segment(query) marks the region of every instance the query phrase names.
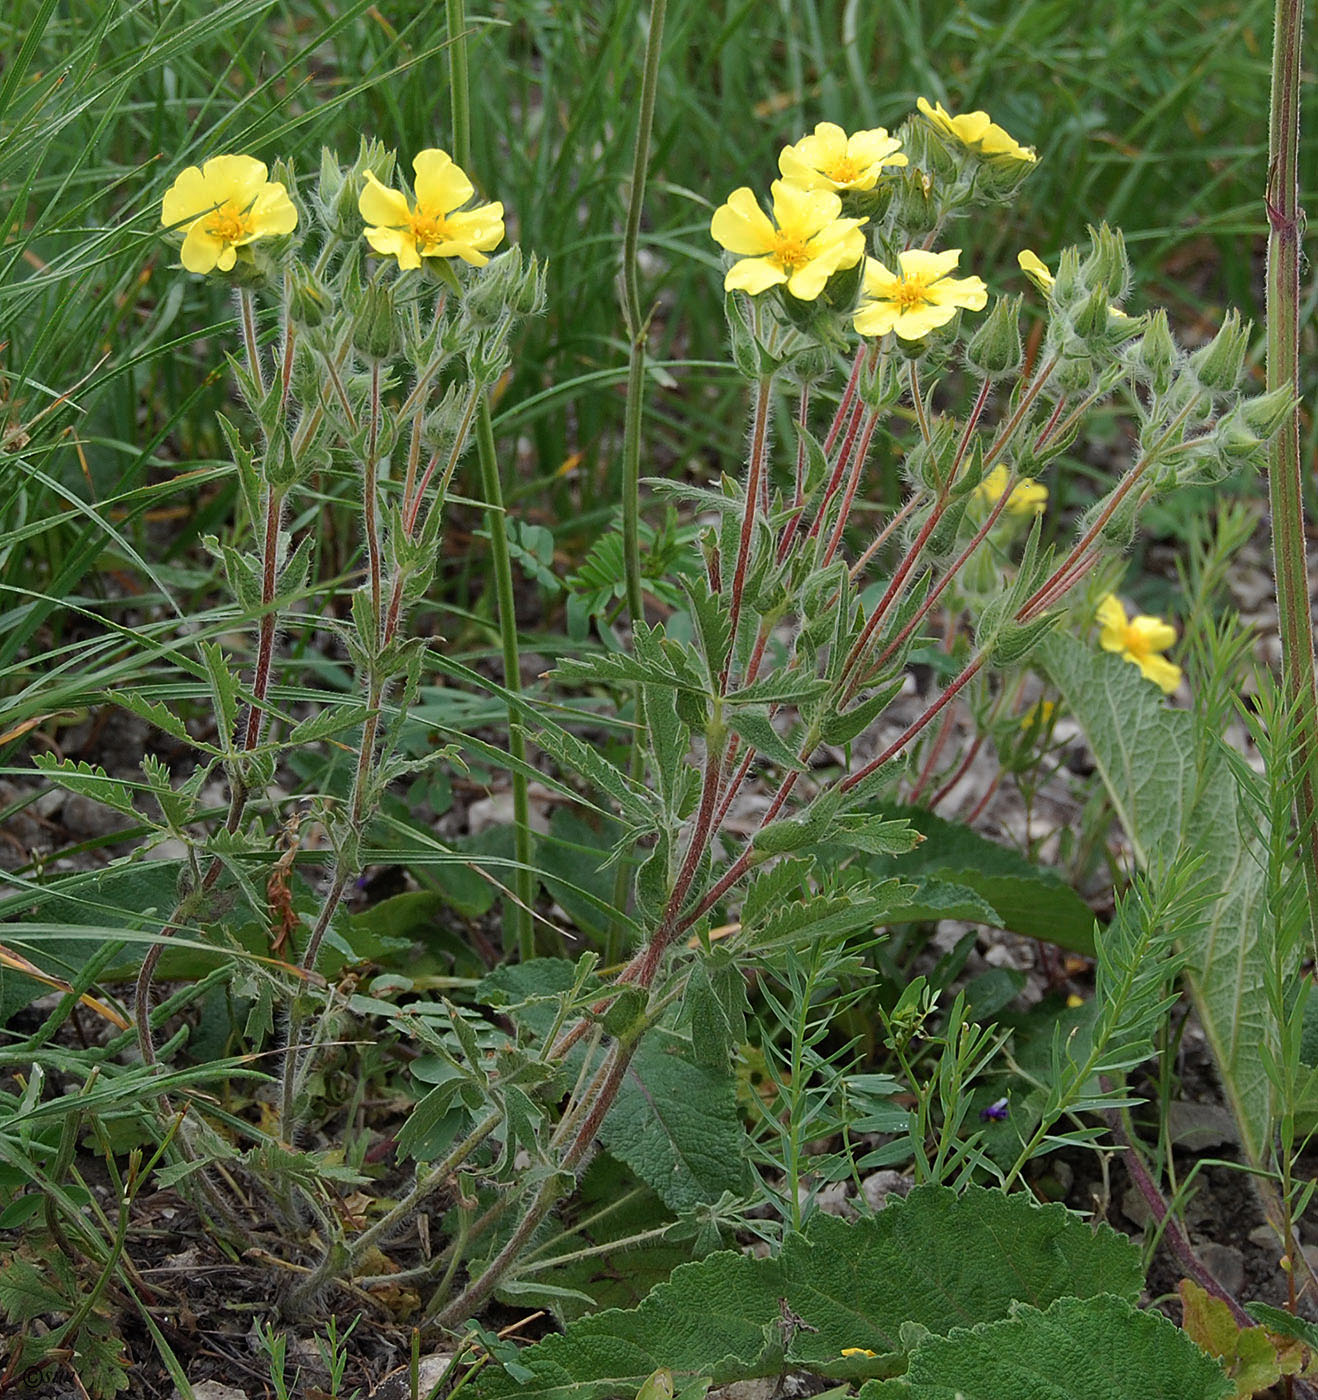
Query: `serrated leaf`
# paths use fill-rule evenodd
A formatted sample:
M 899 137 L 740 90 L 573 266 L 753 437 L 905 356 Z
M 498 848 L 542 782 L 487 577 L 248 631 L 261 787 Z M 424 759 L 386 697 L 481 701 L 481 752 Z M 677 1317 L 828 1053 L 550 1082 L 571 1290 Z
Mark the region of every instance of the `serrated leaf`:
M 239 683 L 235 672 L 219 646 L 211 642 L 200 642 L 199 651 L 205 668 L 215 710 L 216 721 L 223 735 L 231 735 L 236 731 L 239 708 Z
M 166 705 L 129 690 L 105 692 L 105 700 L 143 719 L 153 727 L 190 746 L 212 753 L 217 752 L 214 747 L 198 741 L 189 732 L 182 718 Z
M 876 855 L 903 855 L 915 849 L 923 838 L 907 818 L 885 819 L 871 814 L 847 814 L 837 819 L 829 839 L 846 848 Z
M 1182 938 L 1189 959 L 1184 975 L 1223 1081 L 1227 1099 L 1241 1131 L 1241 1144 L 1251 1162 L 1262 1163 L 1270 1149 L 1274 1090 L 1266 1069 L 1266 1053 L 1276 1053 L 1277 1034 L 1266 991 L 1272 949 L 1266 926 L 1264 865 L 1237 780 L 1216 737 L 1195 732 L 1193 716 L 1167 706 L 1159 690 L 1122 658 L 1090 650 L 1072 638 L 1056 635 L 1044 641 L 1037 658 L 1085 731 L 1101 776 L 1143 869 L 1170 869 L 1180 854 L 1199 858 L 1198 875 L 1222 897 Z
M 793 1331 L 791 1366 L 827 1375 L 849 1369 L 841 1349 L 858 1345 L 878 1353 L 871 1367 L 900 1368 L 909 1337 L 950 1332 L 953 1327 L 1007 1318 L 1018 1301 L 1045 1307 L 1059 1297 L 1113 1293 L 1127 1313 L 1142 1284 L 1138 1248 L 1104 1224 L 1096 1229 L 1058 1205 L 1040 1206 L 1029 1196 L 972 1187 L 960 1196 L 947 1188 L 924 1185 L 870 1219 L 850 1222 L 819 1213 L 801 1235 L 789 1235 L 778 1258 L 753 1259 L 739 1252 L 721 1252 L 677 1270 L 636 1309 L 599 1312 L 518 1353 L 518 1378 L 486 1370 L 469 1383 L 475 1400 L 608 1400 L 637 1391 L 654 1369 L 668 1367 L 680 1385 L 700 1376 L 718 1384 L 781 1372 L 786 1358 L 782 1321 L 786 1308 L 806 1325 Z M 1007 1389 L 990 1399 L 1025 1393 Z
M 771 720 L 767 705 L 746 705 L 733 710 L 728 717 L 728 726 L 764 758 L 790 771 L 804 772 L 808 766 L 798 755 L 796 746 L 776 730 Z
M 580 775 L 617 802 L 623 815 L 648 825 L 657 816 L 657 802 L 648 790 L 632 782 L 629 776 L 603 756 L 597 748 L 579 739 L 568 731 L 557 727 L 543 727 L 535 732 L 535 743 L 564 767 L 567 772 Z
M 101 766 L 41 752 L 33 754 L 33 766 L 58 785 L 70 792 L 87 797 L 139 822 L 143 820 L 141 813 L 134 806 L 132 793 L 125 783 L 111 778 Z
M 801 706 L 818 697 L 828 690 L 829 682 L 825 679 L 809 676 L 803 673 L 784 670 L 769 674 L 730 694 L 724 699 L 727 706 L 754 705 L 774 705 L 785 704 Z
M 1061 1298 L 1045 1311 L 1022 1306 L 1008 1319 L 925 1339 L 913 1351 L 908 1372 L 902 1379 L 867 1383 L 859 1392 L 858 1400 L 1056 1400 L 1229 1400 L 1233 1387 L 1218 1365 L 1161 1314 L 1140 1311 L 1118 1297 Z
M 285 744 L 290 747 L 313 743 L 362 724 L 367 712 L 365 706 L 355 702 L 339 702 L 327 706 L 319 712 L 296 724 L 287 734 Z M 451 757 L 452 748 L 447 751 Z
M 730 1059 L 716 1067 L 692 1061 L 690 1043 L 678 1036 L 655 1030 L 644 1039 L 631 1062 L 616 1101 L 601 1127 L 600 1140 L 608 1151 L 627 1165 L 674 1212 L 717 1200 L 726 1190 L 740 1196 L 749 1188 L 749 1172 L 745 1152 L 745 1135 L 738 1114 Z

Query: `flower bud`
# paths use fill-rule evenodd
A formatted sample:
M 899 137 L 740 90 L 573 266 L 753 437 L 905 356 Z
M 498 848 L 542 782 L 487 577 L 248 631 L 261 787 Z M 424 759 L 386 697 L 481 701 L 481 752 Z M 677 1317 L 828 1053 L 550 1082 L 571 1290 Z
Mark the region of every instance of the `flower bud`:
M 1247 425 L 1264 440 L 1270 439 L 1279 429 L 1296 407 L 1297 397 L 1290 385 L 1282 385 L 1264 394 L 1244 400 L 1240 406 L 1240 411 Z
M 1079 251 L 1072 246 L 1063 250 L 1060 256 L 1058 271 L 1054 280 L 1053 291 L 1054 304 L 1060 306 L 1068 306 L 1084 295 L 1084 288 L 1080 273 Z
M 970 339 L 965 352 L 968 363 L 981 372 L 986 378 L 993 379 L 1016 373 L 1022 363 L 1023 355 L 1019 326 L 1019 319 L 1022 297 L 1001 296 L 996 298 L 990 311 Z
M 320 326 L 324 320 L 329 306 L 329 294 L 326 288 L 299 260 L 290 267 L 289 281 L 290 291 L 289 314 L 292 321 L 303 331 L 313 330 Z
M 1165 394 L 1171 386 L 1177 355 L 1177 350 L 1170 332 L 1166 312 L 1160 309 L 1154 313 L 1141 339 L 1131 346 L 1129 358 L 1136 373 L 1145 376 L 1156 394 Z
M 1238 313 L 1232 309 L 1225 319 L 1220 330 L 1211 342 L 1190 355 L 1189 364 L 1201 385 L 1211 393 L 1219 394 L 1230 393 L 1238 385 L 1247 349 L 1250 328 L 1241 324 Z
M 368 283 L 363 290 L 352 329 L 352 344 L 367 361 L 383 362 L 392 358 L 396 351 L 395 309 L 391 287 L 376 283 Z
M 1074 322 L 1077 335 L 1084 340 L 1091 343 L 1098 337 L 1105 337 L 1110 317 L 1108 292 L 1106 286 L 1099 285 L 1093 289 L 1086 300 L 1075 313 Z
M 346 179 L 336 155 L 328 146 L 322 146 L 318 185 L 316 199 L 327 218 L 335 208 Z
M 914 162 L 900 173 L 895 183 L 892 204 L 892 211 L 896 226 L 903 231 L 913 243 L 918 243 L 922 237 L 937 228 L 940 219 L 942 199 L 938 197 L 939 188 L 937 176 L 917 167 Z
M 1089 288 L 1102 288 L 1105 303 L 1113 298 L 1120 299 L 1124 297 L 1129 281 L 1129 266 L 1121 234 L 1104 223 L 1097 229 L 1090 228 L 1091 250 L 1082 267 L 1082 276 Z
M 395 153 L 379 143 L 362 137 L 357 157 L 334 193 L 333 201 L 325 209 L 326 218 L 334 231 L 342 238 L 356 240 L 361 234 L 363 223 L 358 204 L 367 169 L 371 171 L 382 184 L 389 185 L 392 181 L 395 165 Z M 322 161 L 322 180 L 326 165 Z
M 1066 395 L 1077 395 L 1086 393 L 1092 388 L 1096 378 L 1095 365 L 1082 341 L 1073 341 L 1064 350 L 1055 371 L 1056 383 Z

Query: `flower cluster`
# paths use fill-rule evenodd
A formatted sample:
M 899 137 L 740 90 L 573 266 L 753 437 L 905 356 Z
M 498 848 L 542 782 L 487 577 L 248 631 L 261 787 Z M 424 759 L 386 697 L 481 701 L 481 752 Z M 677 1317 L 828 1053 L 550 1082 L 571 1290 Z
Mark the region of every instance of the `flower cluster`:
M 419 152 L 413 160 L 415 200 L 383 183 L 370 169 L 364 171 L 357 201 L 368 245 L 379 255 L 396 258 L 400 271 L 420 269 L 423 259 L 459 259 L 480 268 L 504 237 L 503 206 L 498 201 L 464 210 L 475 194 L 471 181 L 445 151 L 433 148 Z M 182 171 L 162 199 L 161 225 L 184 234 L 180 255 L 183 268 L 194 273 L 232 272 L 243 255 L 259 240 L 290 234 L 298 227 L 298 212 L 281 181 L 269 181 L 266 164 L 246 155 L 219 155 Z
M 865 228 L 888 199 L 892 177 L 909 165 L 901 137 L 881 127 L 850 133 L 833 123 L 821 122 L 807 135 L 780 151 L 780 178 L 771 185 L 772 219 L 750 187 L 737 188 L 713 215 L 709 231 L 716 242 L 737 257 L 725 274 L 724 289 L 756 296 L 779 287 L 797 302 L 815 302 L 834 278 L 862 264 L 859 275 L 846 285 L 850 295 L 858 285 L 861 294 L 851 313 L 855 332 L 868 338 L 894 334 L 902 341 L 918 342 L 953 319 L 959 310 L 981 311 L 987 303 L 987 287 L 979 277 L 956 277 L 960 250 L 936 252 L 911 247 L 888 255 L 892 264 L 868 255 Z M 979 111 L 955 118 L 921 98 L 918 110 L 942 136 L 954 138 L 979 161 L 1032 162 L 1037 158 Z M 918 171 L 918 180 L 926 190 L 930 176 Z

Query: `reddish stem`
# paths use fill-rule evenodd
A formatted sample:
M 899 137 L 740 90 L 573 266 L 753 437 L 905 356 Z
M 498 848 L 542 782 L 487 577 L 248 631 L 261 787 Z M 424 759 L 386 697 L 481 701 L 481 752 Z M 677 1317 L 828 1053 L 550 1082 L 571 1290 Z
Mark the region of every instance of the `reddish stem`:
M 729 631 L 731 639 L 729 657 L 720 676 L 720 689 L 726 693 L 731 657 L 735 650 L 746 576 L 762 479 L 766 466 L 769 412 L 771 399 L 770 379 L 759 380 L 755 405 L 745 502 L 736 563 L 732 582 Z

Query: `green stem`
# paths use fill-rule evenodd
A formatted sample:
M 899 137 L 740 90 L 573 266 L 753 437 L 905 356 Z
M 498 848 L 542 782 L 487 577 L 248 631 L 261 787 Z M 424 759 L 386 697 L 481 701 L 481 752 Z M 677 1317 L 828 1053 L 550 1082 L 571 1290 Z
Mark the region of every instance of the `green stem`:
M 639 542 L 639 489 L 646 350 L 647 322 L 641 308 L 638 250 L 667 0 L 651 0 L 649 21 L 622 254 L 622 307 L 629 348 L 623 448 L 622 514 L 626 604 L 632 626 L 644 619 L 644 600 Z M 631 870 L 628 860 L 618 860 L 612 897 L 615 914 L 607 931 L 604 950 L 604 965 L 612 965 L 620 955 Z M 637 741 L 631 748 L 629 771 L 634 782 L 643 778 L 645 746 Z M 638 722 L 640 706 L 637 694 Z
M 502 491 L 488 399 L 481 397 L 475 432 L 494 572 L 505 686 L 513 694 L 521 694 L 520 661 L 515 610 L 515 600 Z M 519 959 L 528 960 L 534 956 L 532 844 L 528 787 L 525 775 L 525 741 L 514 708 L 509 707 L 509 751 L 515 765 L 512 775 L 515 837 L 515 859 L 513 924 Z M 464 0 L 446 0 L 446 18 L 448 26 L 454 161 L 465 168 L 470 158 L 470 99 Z
M 470 159 L 470 123 L 469 78 L 466 38 L 466 24 L 463 0 L 445 0 L 448 37 L 451 89 L 451 108 L 453 135 L 453 158 L 456 164 L 465 169 Z
M 1270 225 L 1267 272 L 1267 390 L 1290 386 L 1298 400 L 1269 447 L 1269 489 L 1273 531 L 1274 570 L 1282 646 L 1282 684 L 1296 728 L 1290 760 L 1295 784 L 1297 816 L 1303 850 L 1311 936 L 1318 947 L 1318 786 L 1315 782 L 1315 762 L 1318 758 L 1318 697 L 1314 675 L 1315 659 L 1305 538 L 1300 442 L 1299 369 L 1299 277 L 1301 218 L 1298 199 L 1302 0 L 1276 0 L 1270 119 L 1268 180 L 1265 201 Z
M 501 485 L 488 400 L 482 398 L 477 412 L 476 436 L 483 495 L 486 507 L 498 611 L 505 688 L 514 694 L 521 693 L 520 663 L 513 584 Z M 518 957 L 524 961 L 534 957 L 534 932 L 531 912 L 534 891 L 528 786 L 525 774 L 526 753 L 525 740 L 514 706 L 509 706 L 509 753 L 514 762 L 512 777 L 515 835 L 514 908 L 513 917 Z

